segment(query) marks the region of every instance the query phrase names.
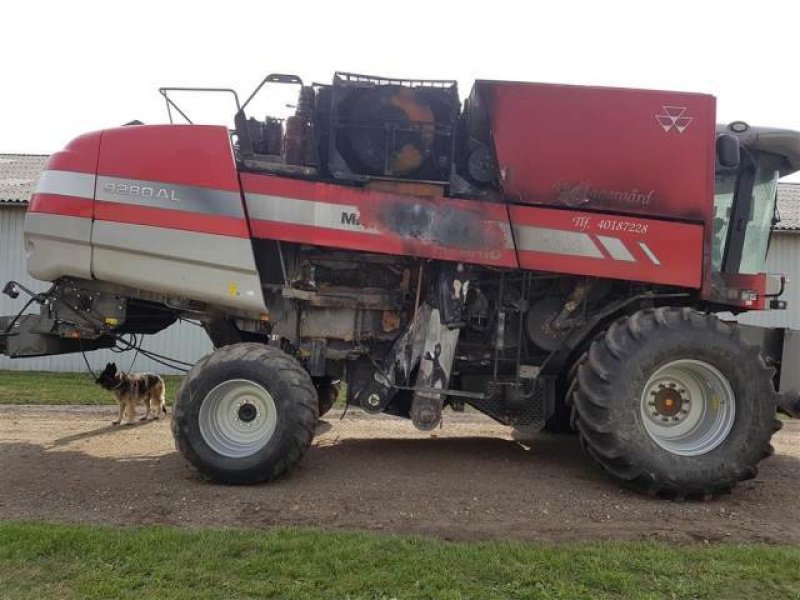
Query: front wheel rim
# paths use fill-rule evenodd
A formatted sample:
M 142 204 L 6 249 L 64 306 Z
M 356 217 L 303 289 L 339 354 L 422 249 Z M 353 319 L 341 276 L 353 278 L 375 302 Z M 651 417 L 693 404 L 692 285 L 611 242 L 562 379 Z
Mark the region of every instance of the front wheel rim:
M 277 408 L 273 397 L 264 387 L 250 380 L 237 379 L 225 381 L 207 393 L 200 407 L 198 424 L 201 436 L 207 445 L 216 453 L 231 458 L 241 458 L 253 455 L 264 447 L 272 437 L 277 425 Z
M 728 436 L 734 425 L 736 405 L 733 391 L 726 377 L 715 367 L 705 362 L 691 359 L 680 359 L 663 365 L 653 373 L 645 385 L 641 397 L 641 413 L 644 426 L 649 436 L 657 445 L 673 454 L 684 456 L 696 456 L 708 453 L 720 445 Z

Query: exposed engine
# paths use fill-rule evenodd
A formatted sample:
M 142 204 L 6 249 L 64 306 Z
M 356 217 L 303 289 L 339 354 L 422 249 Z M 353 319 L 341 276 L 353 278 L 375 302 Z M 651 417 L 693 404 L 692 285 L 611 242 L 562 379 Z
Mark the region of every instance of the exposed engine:
M 238 149 L 244 161 L 254 168 L 283 173 L 312 174 L 292 167 L 319 169 L 313 173 L 351 182 L 367 183 L 388 179 L 450 185 L 458 181 L 484 185 L 496 180 L 493 154 L 472 135 L 465 137 L 464 149 L 457 147 L 458 132 L 470 129 L 477 130 L 476 117 L 470 124 L 465 117 L 460 118 L 460 106 L 456 81 L 399 80 L 337 72 L 331 85 L 305 86 L 294 76 L 273 76 L 272 82 L 299 84 L 299 94 L 295 115 L 283 120 L 268 116 L 262 121 L 253 118 L 245 119 L 243 111 L 237 118 L 237 128 L 248 132 L 239 142 Z

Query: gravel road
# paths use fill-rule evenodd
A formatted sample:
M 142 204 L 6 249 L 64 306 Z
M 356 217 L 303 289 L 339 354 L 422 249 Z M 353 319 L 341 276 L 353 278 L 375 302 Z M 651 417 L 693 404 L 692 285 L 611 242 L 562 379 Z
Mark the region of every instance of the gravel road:
M 620 488 L 582 455 L 575 437 L 543 435 L 524 445 L 511 440 L 507 429 L 477 414 L 447 414 L 444 427 L 433 433 L 418 432 L 406 421 L 383 416 L 373 417 L 350 411 L 342 421 L 334 411 L 321 423 L 313 446 L 295 472 L 275 483 L 249 487 L 226 487 L 203 481 L 175 450 L 167 420 L 120 427 L 109 426 L 116 407 L 6 407 L 0 407 L 0 519 L 29 519 L 77 523 L 148 524 L 268 528 L 276 525 L 384 531 L 459 539 L 512 538 L 534 540 L 612 539 L 657 539 L 677 541 L 729 541 L 800 542 L 800 508 L 797 485 L 800 480 L 800 422 L 790 422 L 773 438 L 777 454 L 763 463 L 758 479 L 742 483 L 732 494 L 709 502 L 676 502 L 647 498 Z

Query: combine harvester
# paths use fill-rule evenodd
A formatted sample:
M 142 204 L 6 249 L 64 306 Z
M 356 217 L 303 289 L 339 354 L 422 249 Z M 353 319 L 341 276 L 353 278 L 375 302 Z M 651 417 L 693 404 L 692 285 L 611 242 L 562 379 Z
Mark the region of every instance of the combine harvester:
M 782 277 L 762 273 L 774 218 L 777 178 L 800 169 L 800 132 L 715 123 L 715 99 L 710 95 L 478 80 L 462 107 L 454 81 L 401 80 L 337 73 L 331 85 L 306 85 L 295 75 L 269 75 L 242 106 L 236 95 L 235 129 L 193 124 L 128 125 L 82 135 L 51 157 L 31 200 L 24 229 L 29 273 L 53 286 L 32 298 L 40 313 L 0 317 L 0 352 L 18 358 L 123 346 L 129 334 L 154 334 L 183 317 L 201 322 L 217 349 L 190 370 L 174 402 L 173 431 L 179 451 L 201 472 L 223 483 L 253 483 L 277 478 L 299 461 L 311 442 L 317 419 L 329 409 L 345 381 L 348 403 L 369 412 L 404 416 L 424 431 L 440 426 L 444 407 L 462 411 L 466 404 L 517 430 L 575 429 L 587 453 L 615 477 L 641 490 L 671 497 L 708 497 L 756 474 L 757 463 L 770 454 L 778 406 L 792 412 L 791 398 L 775 393 L 784 343 L 781 330 L 758 329 L 747 343 L 739 326 L 721 321 L 714 313 L 785 308 Z M 296 113 L 286 119 L 247 117 L 252 97 L 274 84 L 298 87 Z M 167 88 L 161 90 L 170 113 L 185 115 Z M 26 290 L 11 281 L 5 291 L 12 296 Z

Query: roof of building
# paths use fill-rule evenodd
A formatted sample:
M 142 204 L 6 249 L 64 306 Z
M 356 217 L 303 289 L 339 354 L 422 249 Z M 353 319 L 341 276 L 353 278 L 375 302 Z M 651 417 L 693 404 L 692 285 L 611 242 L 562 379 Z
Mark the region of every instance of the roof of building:
M 778 211 L 780 218 L 774 229 L 780 231 L 800 231 L 800 183 L 780 183 L 778 187 Z
M 48 158 L 48 155 L 0 154 L 0 203 L 27 203 L 32 193 L 39 175 L 43 169 Z

